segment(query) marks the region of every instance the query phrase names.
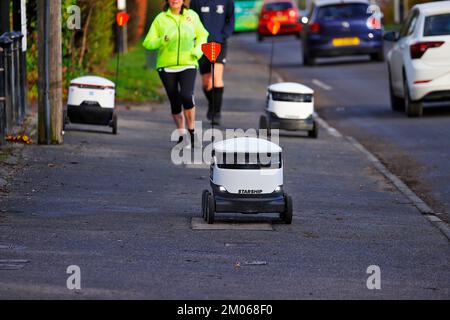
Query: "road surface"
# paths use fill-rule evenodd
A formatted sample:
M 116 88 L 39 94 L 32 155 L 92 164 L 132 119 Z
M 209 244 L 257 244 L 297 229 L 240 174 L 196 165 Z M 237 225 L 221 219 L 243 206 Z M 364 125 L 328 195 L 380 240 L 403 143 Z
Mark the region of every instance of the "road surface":
M 274 69 L 287 81 L 301 82 L 316 90 L 316 106 L 320 115 L 341 131 L 354 137 L 382 160 L 385 165 L 405 182 L 438 213 L 446 220 L 450 211 L 450 103 L 426 105 L 423 118 L 407 118 L 404 113 L 391 111 L 389 97 L 387 63 L 371 62 L 367 56 L 317 59 L 317 66 L 311 67 L 303 66 L 300 41 L 290 36 L 275 38 L 274 61 Z M 258 43 L 254 34 L 239 34 L 232 39 L 235 43 L 268 63 L 270 55 L 271 39 Z

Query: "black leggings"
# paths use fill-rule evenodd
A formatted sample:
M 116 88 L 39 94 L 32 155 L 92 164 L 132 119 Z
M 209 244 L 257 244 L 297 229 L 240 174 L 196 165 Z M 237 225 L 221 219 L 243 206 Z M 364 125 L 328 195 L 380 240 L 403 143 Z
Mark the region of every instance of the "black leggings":
M 197 69 L 188 69 L 181 72 L 169 73 L 171 72 L 165 72 L 164 69 L 159 69 L 158 72 L 167 94 L 171 105 L 171 111 L 173 115 L 182 113 L 182 107 L 185 109 L 191 109 L 195 106 L 194 97 L 194 88 L 197 71 Z

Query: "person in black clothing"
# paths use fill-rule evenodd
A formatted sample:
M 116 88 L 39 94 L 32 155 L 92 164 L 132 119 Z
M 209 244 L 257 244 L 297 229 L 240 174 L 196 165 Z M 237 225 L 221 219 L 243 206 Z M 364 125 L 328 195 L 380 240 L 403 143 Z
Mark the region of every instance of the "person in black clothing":
M 190 0 L 190 9 L 194 10 L 199 15 L 202 22 L 209 33 L 208 42 L 216 42 L 221 43 L 222 49 L 215 65 L 214 92 L 212 89 L 212 79 L 211 64 L 208 59 L 204 56 L 199 60 L 199 70 L 202 77 L 203 89 L 208 102 L 208 109 L 207 116 L 208 120 L 212 120 L 214 112 L 214 124 L 220 124 L 222 102 L 223 98 L 224 86 L 223 75 L 226 62 L 227 46 L 227 40 L 232 34 L 234 30 L 234 0 Z M 214 97 L 214 111 L 212 103 Z

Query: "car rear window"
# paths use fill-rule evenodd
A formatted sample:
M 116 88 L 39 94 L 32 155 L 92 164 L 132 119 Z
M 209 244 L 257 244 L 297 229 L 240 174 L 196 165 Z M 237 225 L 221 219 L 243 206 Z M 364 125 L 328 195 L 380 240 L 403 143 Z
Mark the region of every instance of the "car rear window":
M 429 16 L 425 18 L 424 36 L 433 36 L 446 35 L 450 35 L 450 14 L 443 14 L 439 15 Z
M 273 3 L 270 3 L 266 4 L 265 9 L 267 11 L 278 11 L 285 10 L 293 8 L 292 3 L 288 2 L 277 2 Z
M 321 20 L 325 20 L 346 19 L 351 18 L 366 17 L 370 15 L 368 11 L 368 5 L 361 3 L 356 3 L 352 4 L 341 4 L 325 6 L 319 8 L 317 19 Z

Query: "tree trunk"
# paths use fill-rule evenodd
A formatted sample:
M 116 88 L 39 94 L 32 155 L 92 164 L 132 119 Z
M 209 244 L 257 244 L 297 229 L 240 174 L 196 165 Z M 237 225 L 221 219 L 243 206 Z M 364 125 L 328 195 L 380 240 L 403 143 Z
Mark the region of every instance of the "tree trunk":
M 83 66 L 83 62 L 86 50 L 86 47 L 88 32 L 92 14 L 95 4 L 89 7 L 89 11 L 85 24 L 83 31 L 82 45 L 81 47 L 79 60 L 78 64 L 80 68 L 81 67 Z

